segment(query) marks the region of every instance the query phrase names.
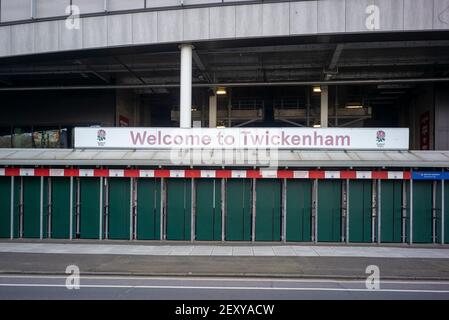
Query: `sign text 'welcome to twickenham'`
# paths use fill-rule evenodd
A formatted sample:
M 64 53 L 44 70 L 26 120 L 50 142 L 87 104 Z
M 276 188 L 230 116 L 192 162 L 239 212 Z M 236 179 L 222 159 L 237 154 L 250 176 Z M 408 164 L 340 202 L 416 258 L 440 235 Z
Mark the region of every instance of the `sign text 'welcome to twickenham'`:
M 191 129 L 169 128 L 75 128 L 75 148 L 144 149 L 162 149 L 181 148 L 204 149 L 260 149 L 264 148 L 281 149 L 314 149 L 321 150 L 325 149 L 342 150 L 409 150 L 409 130 L 402 128 L 332 128 L 326 129 L 304 128 L 237 128 L 219 129 L 197 128 Z

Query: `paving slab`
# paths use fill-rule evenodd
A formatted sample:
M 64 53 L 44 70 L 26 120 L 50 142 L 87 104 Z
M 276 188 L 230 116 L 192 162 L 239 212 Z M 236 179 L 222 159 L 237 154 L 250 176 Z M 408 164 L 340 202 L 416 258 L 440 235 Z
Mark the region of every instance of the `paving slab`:
M 171 247 L 170 255 L 179 255 L 181 256 L 186 255 L 190 255 L 191 251 L 192 253 L 193 247 L 191 246 L 177 246 L 172 248 Z M 154 251 L 154 246 L 152 251 L 153 253 Z
M 189 255 L 194 256 L 209 256 L 211 255 L 214 248 L 213 246 L 194 246 L 192 251 L 191 251 Z
M 294 256 L 296 255 L 292 248 L 287 246 L 282 246 L 280 247 L 272 247 L 273 250 L 275 255 L 278 256 Z
M 233 256 L 253 256 L 254 254 L 252 247 L 233 247 Z
M 318 256 L 317 252 L 311 247 L 297 247 L 297 246 L 292 248 L 296 256 Z
M 254 256 L 274 256 L 275 254 L 275 253 L 272 247 L 253 247 L 253 250 Z
M 213 250 L 211 255 L 214 256 L 232 256 L 233 252 L 233 248 L 231 247 L 227 247 L 216 246 Z

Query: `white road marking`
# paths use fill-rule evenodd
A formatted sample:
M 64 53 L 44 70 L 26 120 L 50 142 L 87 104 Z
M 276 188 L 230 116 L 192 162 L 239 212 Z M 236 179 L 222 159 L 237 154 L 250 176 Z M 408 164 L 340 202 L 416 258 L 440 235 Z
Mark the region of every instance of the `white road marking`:
M 310 288 L 306 287 L 290 288 L 257 287 L 235 287 L 201 286 L 197 287 L 193 286 L 165 286 L 123 285 L 80 285 L 80 288 L 114 288 L 137 289 L 178 289 L 201 290 L 255 290 L 278 291 L 322 291 L 353 292 L 364 292 L 368 293 L 383 292 L 410 293 L 449 293 L 449 290 L 418 290 L 388 289 L 370 290 L 366 289 L 342 288 Z M 66 288 L 66 286 L 61 284 L 0 284 L 0 287 L 57 287 Z
M 279 282 L 302 283 L 342 283 L 365 284 L 367 280 L 360 280 L 316 279 L 305 279 L 261 278 L 232 278 L 228 277 L 224 278 L 210 277 L 212 278 L 200 277 L 188 277 L 184 276 L 174 277 L 150 277 L 144 276 L 140 277 L 102 276 L 82 275 L 81 273 L 82 279 L 97 280 L 161 280 L 184 281 L 218 281 L 229 282 L 233 281 L 244 282 Z M 445 285 L 449 285 L 449 281 L 445 281 L 405 280 L 380 280 L 382 284 L 422 284 Z M 0 275 L 0 278 L 17 279 L 66 279 L 67 276 L 49 275 Z

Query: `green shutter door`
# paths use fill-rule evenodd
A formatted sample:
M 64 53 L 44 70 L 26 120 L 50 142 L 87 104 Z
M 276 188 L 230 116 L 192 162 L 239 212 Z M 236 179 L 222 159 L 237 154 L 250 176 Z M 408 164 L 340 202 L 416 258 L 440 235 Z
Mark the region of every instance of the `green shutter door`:
M 325 180 L 320 180 L 318 183 L 318 241 L 323 242 L 338 242 L 342 240 L 340 238 L 341 232 L 341 181 Z
M 432 243 L 433 239 L 432 238 L 432 181 L 414 181 L 413 184 L 413 243 Z
M 96 178 L 82 178 L 78 181 L 80 181 L 80 239 L 99 239 L 99 230 L 100 208 L 100 179 Z
M 280 241 L 281 239 L 281 180 L 265 179 L 256 181 L 256 231 L 255 236 L 257 241 Z
M 444 208 L 445 222 L 444 231 L 445 237 L 444 241 L 445 243 L 449 243 L 449 180 L 446 180 L 444 183 Z
M 51 182 L 52 190 L 52 207 L 51 224 L 52 232 L 51 237 L 57 239 L 69 239 L 70 237 L 70 179 L 64 178 L 52 178 Z
M 306 242 L 311 241 L 311 198 L 312 182 L 308 180 L 287 180 L 287 194 L 286 217 L 286 240 L 289 241 Z
M 190 240 L 191 230 L 191 179 L 172 179 L 167 181 L 167 240 Z
M 442 183 L 441 181 L 437 181 L 436 184 L 436 195 L 435 193 L 436 202 L 436 243 L 441 243 L 441 239 L 442 225 L 441 226 L 442 220 L 442 213 L 443 215 L 441 204 L 442 206 L 442 191 L 441 187 Z
M 221 179 L 197 179 L 196 184 L 196 240 L 205 241 L 221 241 L 221 236 Z
M 13 211 L 14 217 L 13 215 L 14 224 L 14 228 L 13 233 L 14 231 L 13 237 L 15 238 L 19 238 L 19 233 L 20 225 L 19 218 L 20 210 L 19 212 L 20 194 L 20 182 L 21 178 L 19 177 L 14 177 L 14 202 L 13 207 L 14 213 Z
M 109 239 L 113 239 L 130 240 L 130 187 L 131 179 L 127 178 L 109 178 L 109 215 L 108 219 L 109 225 Z
M 402 217 L 402 181 L 386 180 L 381 181 L 381 242 L 386 243 L 401 243 Z
M 139 179 L 137 182 L 137 240 L 160 240 L 160 212 L 161 194 L 160 190 L 161 182 L 159 179 Z
M 40 199 L 41 195 L 41 177 L 23 177 L 23 238 L 40 238 L 40 223 L 41 201 Z M 46 228 L 47 214 L 47 179 L 44 180 L 43 207 L 43 227 L 43 237 L 46 237 L 46 233 L 47 227 Z
M 249 241 L 251 238 L 251 180 L 247 179 L 228 179 L 226 183 L 226 240 L 231 241 Z
M 11 211 L 11 177 L 0 177 L 0 238 L 10 238 L 10 233 Z
M 0 238 L 10 238 L 10 228 L 11 206 L 11 188 L 12 178 L 14 181 L 14 189 L 13 218 L 13 238 L 19 238 L 19 213 L 20 191 L 20 177 L 2 177 L 0 180 L 0 223 L 2 224 L 0 227 L 1 231 Z
M 372 198 L 372 182 L 368 180 L 351 180 L 349 183 L 349 242 L 371 242 L 371 220 Z

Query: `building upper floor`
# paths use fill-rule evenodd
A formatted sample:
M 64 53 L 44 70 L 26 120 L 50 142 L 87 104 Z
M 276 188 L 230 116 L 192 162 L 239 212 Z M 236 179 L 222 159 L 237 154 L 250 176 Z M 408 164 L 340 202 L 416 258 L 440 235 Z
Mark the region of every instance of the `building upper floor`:
M 174 43 L 274 37 L 287 37 L 330 34 L 348 34 L 382 32 L 449 31 L 449 0 L 305 0 L 301 1 L 233 0 L 0 0 L 0 57 L 89 49 Z

